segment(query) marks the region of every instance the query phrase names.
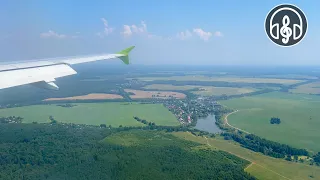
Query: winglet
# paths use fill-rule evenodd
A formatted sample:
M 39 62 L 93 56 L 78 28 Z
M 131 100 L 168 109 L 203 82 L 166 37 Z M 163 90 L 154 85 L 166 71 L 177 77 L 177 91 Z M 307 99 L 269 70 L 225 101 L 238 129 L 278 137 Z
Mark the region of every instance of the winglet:
M 119 52 L 117 54 L 123 55 L 124 56 L 120 56 L 119 59 L 121 59 L 124 63 L 128 65 L 129 63 L 129 56 L 128 56 L 131 50 L 134 49 L 135 46 L 132 46 Z

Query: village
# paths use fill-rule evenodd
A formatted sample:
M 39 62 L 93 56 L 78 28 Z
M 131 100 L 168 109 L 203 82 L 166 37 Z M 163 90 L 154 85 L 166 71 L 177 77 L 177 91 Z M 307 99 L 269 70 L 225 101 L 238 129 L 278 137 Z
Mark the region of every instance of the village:
M 215 106 L 219 106 L 215 100 L 213 98 L 209 97 L 197 97 L 193 99 L 180 100 L 178 99 L 172 99 L 164 102 L 165 107 L 167 107 L 169 111 L 171 111 L 176 117 L 182 125 L 195 125 L 198 118 L 206 117 L 211 114 L 213 114 Z

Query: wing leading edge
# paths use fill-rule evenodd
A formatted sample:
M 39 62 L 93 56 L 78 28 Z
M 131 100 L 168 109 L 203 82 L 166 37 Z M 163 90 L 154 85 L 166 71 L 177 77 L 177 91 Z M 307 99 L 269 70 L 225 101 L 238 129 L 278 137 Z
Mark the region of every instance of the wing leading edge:
M 77 74 L 75 70 L 70 67 L 70 65 L 90 62 L 111 59 L 118 58 L 122 60 L 125 64 L 129 64 L 129 52 L 135 47 L 133 46 L 128 48 L 115 54 L 94 55 L 90 56 L 82 57 L 73 57 L 59 58 L 41 61 L 37 61 L 21 63 L 13 63 L 4 65 L 0 65 L 0 89 L 3 89 L 22 85 L 29 84 L 39 87 L 49 89 L 58 90 L 59 88 L 54 82 L 56 78 Z

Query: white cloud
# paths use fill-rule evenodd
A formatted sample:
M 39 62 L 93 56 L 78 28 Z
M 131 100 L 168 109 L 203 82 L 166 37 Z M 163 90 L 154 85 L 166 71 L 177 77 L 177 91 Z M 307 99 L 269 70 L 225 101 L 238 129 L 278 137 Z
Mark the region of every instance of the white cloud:
M 50 30 L 47 32 L 42 33 L 41 32 L 40 37 L 45 38 L 56 38 L 60 39 L 67 38 L 67 35 L 63 34 L 59 34 L 51 30 Z
M 176 35 L 177 38 L 181 40 L 185 40 L 191 37 L 192 37 L 192 35 L 190 31 L 188 30 L 180 32 Z
M 161 40 L 165 39 L 165 38 L 159 35 L 153 34 L 149 32 L 148 32 L 147 28 L 147 24 L 143 21 L 142 20 L 140 24 L 124 25 L 123 26 L 123 31 L 121 33 L 122 36 L 126 38 L 127 38 L 134 35 L 139 35 L 146 38 L 151 39 Z
M 113 32 L 114 28 L 110 27 L 109 26 L 107 20 L 105 18 L 101 18 L 102 22 L 103 20 L 104 28 L 104 34 L 107 35 Z
M 141 22 L 142 28 L 145 32 L 147 32 L 147 26 L 145 22 L 143 21 Z
M 220 31 L 216 31 L 214 34 L 214 36 L 218 37 L 222 37 L 223 35 Z
M 78 31 L 76 34 L 78 35 L 72 35 L 60 34 L 54 31 L 50 30 L 47 32 L 41 33 L 40 36 L 42 38 L 50 38 L 63 39 L 70 38 L 75 39 L 79 38 Z
M 96 33 L 96 35 L 102 38 L 109 35 L 110 34 L 114 31 L 114 28 L 113 28 L 109 26 L 107 20 L 105 18 L 101 18 L 102 23 L 103 21 L 104 26 L 104 30 L 105 31 Z
M 207 41 L 211 38 L 212 34 L 211 32 L 206 32 L 200 28 L 196 28 L 192 30 L 194 31 L 193 32 L 197 35 L 202 39 L 205 41 Z
M 130 26 L 126 25 L 124 25 L 123 28 L 124 29 L 122 33 L 122 34 L 124 37 L 128 37 L 132 35 L 132 32 Z
M 142 20 L 140 25 L 134 25 L 136 24 L 130 25 L 124 25 L 123 27 L 123 31 L 121 33 L 124 37 L 128 37 L 134 34 L 146 34 L 149 38 L 149 36 L 153 36 L 154 35 L 150 35 L 147 30 L 147 26 L 145 22 L 143 21 Z

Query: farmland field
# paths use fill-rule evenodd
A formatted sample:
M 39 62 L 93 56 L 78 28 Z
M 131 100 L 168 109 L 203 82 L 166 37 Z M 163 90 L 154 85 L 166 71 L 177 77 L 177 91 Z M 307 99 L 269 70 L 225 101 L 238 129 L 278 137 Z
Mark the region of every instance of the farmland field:
M 301 85 L 293 89 L 290 89 L 290 92 L 295 93 L 312 94 L 320 94 L 320 82 L 314 82 L 312 83 Z
M 177 86 L 169 84 L 152 84 L 150 85 L 145 86 L 142 88 L 146 89 L 150 89 L 165 90 L 188 90 L 196 88 L 199 88 L 203 86 L 195 86 L 189 85 Z
M 244 83 L 275 83 L 287 85 L 302 82 L 302 80 L 287 79 L 267 78 L 254 78 L 238 77 L 232 76 L 216 77 L 212 77 L 196 75 L 194 76 L 189 75 L 187 76 L 182 76 L 162 77 L 142 77 L 137 79 L 145 81 L 162 80 L 167 80 L 186 81 L 220 81 L 225 82 Z
M 43 100 L 46 101 L 54 101 L 71 100 L 92 100 L 109 99 L 123 99 L 123 97 L 119 95 L 115 94 L 111 94 L 97 93 L 94 93 L 90 94 L 81 96 L 77 96 L 61 98 L 50 98 Z
M 185 98 L 186 96 L 185 94 L 177 92 L 163 91 L 146 91 L 130 89 L 125 89 L 126 92 L 132 93 L 134 94 L 129 96 L 133 99 L 138 99 L 155 98 L 168 99 L 172 97 L 174 98 L 181 99 Z
M 225 94 L 226 95 L 237 95 L 241 94 L 250 93 L 256 91 L 256 89 L 252 88 L 242 88 L 224 87 L 202 87 L 200 91 L 193 91 L 194 95 L 195 94 L 206 96 L 210 96 L 214 95 L 217 96 Z
M 158 125 L 168 125 L 174 126 L 179 124 L 174 115 L 169 111 L 161 104 L 153 104 L 123 103 L 109 102 L 107 103 L 72 103 L 77 106 L 68 108 L 64 107 L 56 106 L 55 104 L 49 105 L 38 105 L 21 107 L 4 109 L 0 109 L 0 115 L 4 117 L 9 116 L 20 116 L 25 119 L 23 119 L 23 123 L 28 123 L 37 122 L 42 123 L 49 122 L 49 116 L 51 115 L 59 122 L 82 124 L 97 125 L 103 124 L 110 125 L 117 127 L 120 125 L 127 126 L 139 126 L 144 125 L 136 121 L 132 116 L 137 116 L 148 121 L 154 122 Z
M 292 162 L 287 161 L 282 159 L 278 159 L 263 155 L 264 154 L 254 152 L 248 149 L 242 147 L 236 143 L 229 141 L 224 140 L 217 138 L 206 138 L 198 136 L 195 136 L 190 133 L 184 132 L 179 132 L 175 133 L 172 133 L 176 136 L 184 139 L 193 141 L 201 143 L 204 145 L 213 149 L 222 150 L 230 153 L 249 161 L 253 163 L 250 167 L 250 165 L 244 170 L 251 174 L 259 179 L 274 180 L 282 179 L 284 180 L 293 179 L 291 180 L 311 179 L 320 179 L 320 168 L 316 166 L 310 166 L 305 164 Z M 313 178 L 309 177 L 313 174 Z
M 319 108 L 320 104 L 320 97 L 312 95 L 294 94 L 275 92 L 254 96 L 227 100 L 220 103 L 234 109 L 238 109 L 239 111 L 230 115 L 228 118 L 229 124 L 267 139 L 294 146 L 295 147 L 308 149 L 312 151 L 320 151 L 320 145 L 319 141 L 320 137 L 319 131 L 320 123 L 319 115 L 320 116 Z M 281 121 L 280 125 L 270 124 L 270 117 L 279 117 Z
M 148 85 L 143 88 L 148 89 L 167 90 L 190 90 L 196 88 L 202 89 L 199 91 L 192 91 L 192 93 L 205 96 L 210 96 L 215 95 L 217 96 L 225 94 L 226 95 L 235 95 L 253 92 L 257 89 L 251 88 L 239 88 L 227 87 L 223 87 L 203 86 L 195 86 L 189 85 L 181 86 L 177 86 L 169 84 L 151 84 L 153 85 Z
M 290 79 L 309 79 L 307 80 L 314 79 L 319 79 L 315 76 L 306 75 L 292 74 L 279 74 L 275 75 L 263 75 L 259 77 L 273 78 L 277 78 Z

